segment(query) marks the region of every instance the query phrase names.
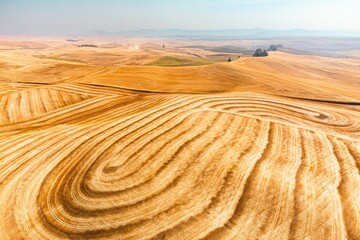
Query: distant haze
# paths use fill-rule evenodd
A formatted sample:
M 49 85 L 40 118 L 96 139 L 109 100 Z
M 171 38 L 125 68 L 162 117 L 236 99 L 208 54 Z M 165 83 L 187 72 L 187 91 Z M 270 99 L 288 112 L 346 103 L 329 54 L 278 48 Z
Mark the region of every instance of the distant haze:
M 40 35 L 83 34 L 99 31 L 113 32 L 126 31 L 132 31 L 142 29 L 178 29 L 201 30 L 230 29 L 252 29 L 256 28 L 284 30 L 295 29 L 322 30 L 342 34 L 338 30 L 349 32 L 360 32 L 360 0 L 293 0 L 289 1 L 281 0 L 184 0 L 123 0 L 119 1 L 113 0 L 46 0 L 0 0 L 0 34 L 29 34 Z

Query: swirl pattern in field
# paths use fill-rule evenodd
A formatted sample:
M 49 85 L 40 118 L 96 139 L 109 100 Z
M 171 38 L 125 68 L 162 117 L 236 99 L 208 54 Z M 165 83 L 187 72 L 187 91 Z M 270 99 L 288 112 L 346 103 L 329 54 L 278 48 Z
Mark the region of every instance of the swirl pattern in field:
M 5 93 L 0 97 L 1 112 L 0 163 L 0 239 L 291 239 L 360 239 L 360 112 L 354 108 L 340 108 L 335 105 L 253 93 L 179 94 L 154 94 L 81 84 L 60 84 L 30 87 Z

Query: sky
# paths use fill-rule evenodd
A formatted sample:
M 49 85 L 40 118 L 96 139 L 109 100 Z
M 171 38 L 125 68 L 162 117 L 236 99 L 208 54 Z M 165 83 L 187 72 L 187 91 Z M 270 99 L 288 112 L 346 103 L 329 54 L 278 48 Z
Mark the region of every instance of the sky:
M 81 34 L 96 30 L 115 32 L 120 31 L 147 29 L 166 29 L 173 28 L 197 30 L 242 29 L 260 28 L 276 30 L 301 29 L 316 30 L 360 30 L 360 0 L 231 0 L 96 0 L 0 0 L 0 34 Z

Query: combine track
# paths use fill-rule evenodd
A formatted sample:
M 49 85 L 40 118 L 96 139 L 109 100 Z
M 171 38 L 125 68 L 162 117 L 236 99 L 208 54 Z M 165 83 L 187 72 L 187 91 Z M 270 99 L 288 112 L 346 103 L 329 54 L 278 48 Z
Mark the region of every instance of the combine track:
M 356 107 L 348 109 L 335 104 L 315 102 L 254 93 L 182 94 L 155 94 L 127 91 L 115 88 L 76 84 L 43 85 L 27 87 L 25 82 L 21 88 L 0 92 L 0 214 L 0 239 L 190 239 L 360 239 L 360 113 Z

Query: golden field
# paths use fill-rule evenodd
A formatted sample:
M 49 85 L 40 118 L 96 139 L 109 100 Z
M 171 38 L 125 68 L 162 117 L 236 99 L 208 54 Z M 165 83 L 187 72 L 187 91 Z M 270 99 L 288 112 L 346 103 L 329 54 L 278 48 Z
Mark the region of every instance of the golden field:
M 187 43 L 171 43 L 162 49 L 162 42 L 138 40 L 116 42 L 98 39 L 93 40 L 100 48 L 79 48 L 76 44 L 55 38 L 26 40 L 9 38 L 0 42 L 0 239 L 263 239 L 360 239 L 360 60 L 304 56 L 273 52 L 266 58 L 241 57 L 229 63 L 224 59 L 212 58 L 213 52 L 194 48 L 180 48 Z

